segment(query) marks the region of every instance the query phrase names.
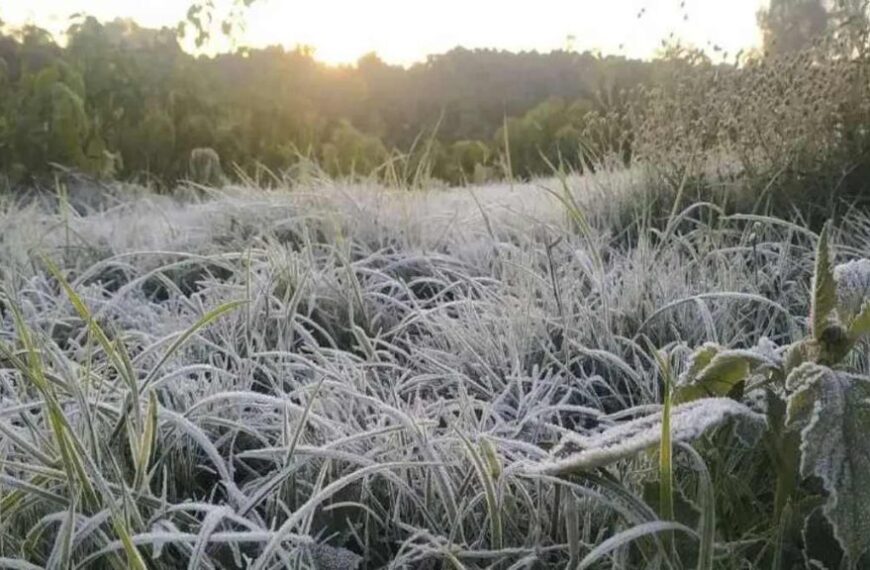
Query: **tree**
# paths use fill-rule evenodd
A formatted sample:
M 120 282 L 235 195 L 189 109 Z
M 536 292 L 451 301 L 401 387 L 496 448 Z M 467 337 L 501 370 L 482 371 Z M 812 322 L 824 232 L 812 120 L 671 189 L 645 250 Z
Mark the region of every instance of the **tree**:
M 376 137 L 362 133 L 347 121 L 341 121 L 333 131 L 328 143 L 323 146 L 322 159 L 327 171 L 334 176 L 367 175 L 386 162 L 388 154 L 386 149 L 380 140 Z
M 234 35 L 244 28 L 243 12 L 257 0 L 233 0 L 226 9 L 220 11 L 213 0 L 194 0 L 189 7 L 184 20 L 178 24 L 177 30 L 180 36 L 184 37 L 193 32 L 194 41 L 197 47 L 203 47 L 218 31 L 224 36 L 232 39 Z
M 769 8 L 758 13 L 758 22 L 763 34 L 763 42 L 765 53 L 773 55 L 791 53 L 808 47 L 825 32 L 828 26 L 829 13 L 821 0 L 770 0 Z

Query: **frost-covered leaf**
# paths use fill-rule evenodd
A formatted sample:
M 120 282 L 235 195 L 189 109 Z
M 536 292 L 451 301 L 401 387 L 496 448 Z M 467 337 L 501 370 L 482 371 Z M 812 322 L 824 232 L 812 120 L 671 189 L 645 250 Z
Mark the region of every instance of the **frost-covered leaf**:
M 783 367 L 787 374 L 799 367 L 804 363 L 817 360 L 818 354 L 818 345 L 813 339 L 808 338 L 793 343 L 786 348 L 785 353 Z
M 822 366 L 812 362 L 804 362 L 792 371 L 788 376 L 786 380 L 786 388 L 789 394 L 793 395 L 798 392 L 804 390 L 818 379 L 831 371 L 828 367 Z
M 832 253 L 829 241 L 830 224 L 826 224 L 820 235 L 817 249 L 812 290 L 811 322 L 813 338 L 821 341 L 822 335 L 827 327 L 838 322 L 837 313 L 837 289 L 832 266 Z
M 689 359 L 687 370 L 680 376 L 680 384 L 687 384 L 691 383 L 719 352 L 724 351 L 723 347 L 717 344 L 708 342 L 703 345 L 694 352 Z
M 363 560 L 361 556 L 345 548 L 331 546 L 327 544 L 312 544 L 304 547 L 314 563 L 314 567 L 323 570 L 354 570 L 358 568 Z
M 490 440 L 481 436 L 479 444 L 482 458 L 483 458 L 490 473 L 493 478 L 498 478 L 503 470 L 503 465 L 496 448 Z
M 702 398 L 727 396 L 732 393 L 739 384 L 747 379 L 752 371 L 759 368 L 776 369 L 781 368 L 782 360 L 764 338 L 757 348 L 746 350 L 723 350 L 715 345 L 706 345 L 693 355 L 688 371 L 681 377 L 681 385 L 675 390 L 675 401 L 679 403 L 688 402 Z
M 820 381 L 832 371 L 828 368 L 812 362 L 805 362 L 791 371 L 786 380 L 786 389 L 788 394 L 786 423 L 789 428 L 796 429 L 803 429 L 812 416 L 812 411 L 815 405 L 817 394 L 815 390 L 816 383 Z
M 540 473 L 557 474 L 594 469 L 635 455 L 659 444 L 661 440 L 662 413 L 658 412 L 608 428 L 599 433 L 588 436 L 573 434 L 565 436 L 560 444 L 554 449 L 550 459 L 534 466 L 532 470 Z M 721 425 L 731 419 L 737 418 L 762 426 L 765 421 L 764 417 L 749 410 L 746 406 L 728 398 L 710 398 L 695 401 L 674 407 L 671 412 L 671 437 L 673 442 L 683 442 L 695 440 L 711 429 Z
M 793 392 L 789 399 L 786 425 L 801 430 L 801 455 L 800 472 L 803 477 L 819 477 L 828 495 L 823 510 L 834 527 L 836 536 L 852 561 L 857 561 L 870 546 L 870 438 L 870 380 L 836 372 L 829 368 L 807 363 L 796 369 L 789 377 L 788 386 Z
M 726 352 L 716 355 L 713 359 L 698 375 L 689 385 L 679 387 L 675 392 L 674 398 L 676 402 L 689 402 L 703 398 L 712 397 L 726 396 L 741 382 L 746 379 L 750 371 L 750 364 L 746 358 Z
M 782 367 L 782 358 L 780 349 L 777 344 L 766 337 L 760 337 L 758 344 L 752 351 L 760 358 L 766 360 L 769 365 L 777 367 Z
M 870 259 L 858 259 L 836 266 L 834 270 L 834 277 L 836 282 L 839 307 L 842 319 L 849 320 L 861 311 L 870 296 Z

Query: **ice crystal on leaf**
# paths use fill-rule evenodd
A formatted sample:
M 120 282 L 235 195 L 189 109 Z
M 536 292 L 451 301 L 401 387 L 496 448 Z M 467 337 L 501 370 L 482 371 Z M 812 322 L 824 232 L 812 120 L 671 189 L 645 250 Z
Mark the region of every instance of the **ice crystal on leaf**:
M 662 412 L 652 414 L 622 423 L 590 436 L 568 434 L 554 450 L 549 460 L 534 466 L 533 471 L 548 474 L 558 474 L 595 469 L 635 455 L 660 444 L 662 432 Z M 733 419 L 739 419 L 761 427 L 765 422 L 764 417 L 752 411 L 743 404 L 727 398 L 708 398 L 677 406 L 671 412 L 671 436 L 673 442 L 687 442 L 697 439 L 709 430 L 722 425 Z
M 805 363 L 790 373 L 787 387 L 792 393 L 789 399 L 786 425 L 793 429 L 799 429 L 801 434 L 801 447 L 800 475 L 805 478 L 819 477 L 828 495 L 823 511 L 834 527 L 837 538 L 850 558 L 856 562 L 870 547 L 870 471 L 870 440 L 866 437 L 870 430 L 870 380 L 854 376 L 812 363 Z
M 859 259 L 835 266 L 834 276 L 837 286 L 837 295 L 841 313 L 849 315 L 856 315 L 861 309 L 870 294 L 870 259 Z

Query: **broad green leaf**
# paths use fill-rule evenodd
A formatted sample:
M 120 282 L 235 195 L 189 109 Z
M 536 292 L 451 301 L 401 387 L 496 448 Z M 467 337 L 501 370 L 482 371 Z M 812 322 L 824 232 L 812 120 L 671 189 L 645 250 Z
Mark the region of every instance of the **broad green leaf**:
M 693 353 L 690 359 L 688 368 L 685 374 L 684 378 L 693 379 L 697 377 L 703 369 L 707 367 L 715 356 L 725 349 L 717 344 L 708 342 L 703 345 Z
M 715 346 L 707 344 L 694 354 L 688 372 L 681 378 L 682 384 L 675 390 L 674 399 L 678 404 L 708 397 L 721 397 L 730 395 L 740 383 L 746 380 L 752 371 L 759 367 L 780 369 L 781 361 L 763 351 L 761 347 L 750 350 L 722 350 Z
M 787 407 L 785 423 L 788 428 L 800 430 L 804 428 L 812 415 L 816 400 L 815 386 L 829 373 L 830 369 L 812 362 L 806 362 L 791 371 L 786 381 L 786 389 L 789 395 L 787 402 Z
M 800 535 L 804 545 L 804 555 L 808 563 L 808 567 L 823 569 L 834 569 L 843 568 L 844 553 L 839 546 L 835 536 L 833 527 L 820 506 L 817 506 L 800 518 L 803 522 Z M 810 500 L 806 500 L 809 506 L 815 504 Z
M 742 356 L 725 353 L 719 353 L 690 385 L 678 388 L 675 392 L 674 400 L 679 403 L 696 400 L 702 398 L 727 396 L 737 384 L 746 379 L 750 372 L 750 365 L 748 360 Z
M 789 384 L 793 392 L 789 399 L 786 425 L 801 432 L 801 453 L 800 472 L 802 477 L 819 477 L 828 495 L 822 510 L 832 524 L 838 541 L 854 563 L 870 548 L 870 439 L 870 379 L 855 377 L 813 364 L 804 364 L 790 375 Z
M 813 337 L 817 340 L 821 340 L 825 329 L 830 325 L 838 322 L 837 307 L 838 302 L 837 293 L 837 288 L 832 265 L 832 253 L 829 241 L 830 222 L 823 229 L 819 237 L 813 278 L 811 314 L 810 319 Z
M 662 434 L 662 413 L 658 412 L 623 423 L 592 435 L 566 434 L 561 443 L 552 451 L 551 458 L 534 466 L 532 471 L 556 475 L 589 470 L 608 465 L 620 460 L 633 457 L 642 452 L 660 446 Z M 729 398 L 708 398 L 676 406 L 671 411 L 670 423 L 672 442 L 686 442 L 696 440 L 709 430 L 733 420 L 747 421 L 761 426 L 766 422 L 763 416 L 752 411 L 744 405 Z

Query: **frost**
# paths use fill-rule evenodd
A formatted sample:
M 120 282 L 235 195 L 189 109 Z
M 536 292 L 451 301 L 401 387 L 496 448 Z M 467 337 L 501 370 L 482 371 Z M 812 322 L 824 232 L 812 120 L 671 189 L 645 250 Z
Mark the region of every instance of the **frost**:
M 857 340 L 861 337 L 870 333 L 870 300 L 866 300 L 859 313 L 852 322 L 849 329 L 849 335 L 853 342 Z
M 595 469 L 635 455 L 660 443 L 661 437 L 662 413 L 659 412 L 623 423 L 590 436 L 568 434 L 554 450 L 549 460 L 534 466 L 533 471 L 548 474 L 560 474 L 574 471 Z M 671 412 L 672 441 L 691 441 L 701 437 L 704 433 L 733 419 L 745 420 L 757 426 L 765 424 L 764 416 L 757 414 L 742 404 L 727 398 L 708 398 L 677 406 Z
M 828 495 L 823 511 L 834 527 L 837 538 L 854 563 L 870 548 L 870 440 L 867 436 L 870 431 L 870 381 L 807 362 L 789 375 L 788 387 L 794 391 L 788 401 L 787 426 L 801 431 L 801 456 L 800 471 L 803 478 L 817 477 L 821 480 Z
M 767 392 L 762 389 L 756 389 L 749 392 L 744 395 L 743 402 L 748 408 L 757 413 L 767 415 L 769 408 L 769 404 Z
M 714 357 L 724 349 L 716 343 L 707 342 L 692 353 L 688 360 L 685 372 L 681 374 L 678 380 L 678 385 L 687 385 L 691 384 L 704 368 L 708 366 Z
M 870 294 L 870 259 L 861 259 L 838 265 L 834 270 L 834 276 L 837 286 L 837 294 L 841 312 L 850 317 L 856 315 L 861 309 Z
M 840 305 L 841 318 L 849 322 L 849 336 L 853 342 L 870 332 L 870 259 L 859 259 L 835 267 L 835 277 L 838 289 L 838 301 Z
M 315 568 L 323 570 L 356 570 L 362 562 L 362 557 L 355 553 L 349 550 L 324 544 L 305 545 L 306 549 L 315 563 Z
M 777 366 L 782 366 L 782 358 L 779 352 L 778 345 L 767 337 L 761 337 L 756 348 L 754 350 L 756 354 Z
M 829 244 L 830 225 L 826 225 L 820 235 L 817 249 L 812 288 L 812 299 L 810 320 L 813 337 L 817 340 L 821 340 L 826 329 L 830 326 L 839 324 L 837 307 L 838 299 L 837 287 L 832 266 L 833 253 Z

